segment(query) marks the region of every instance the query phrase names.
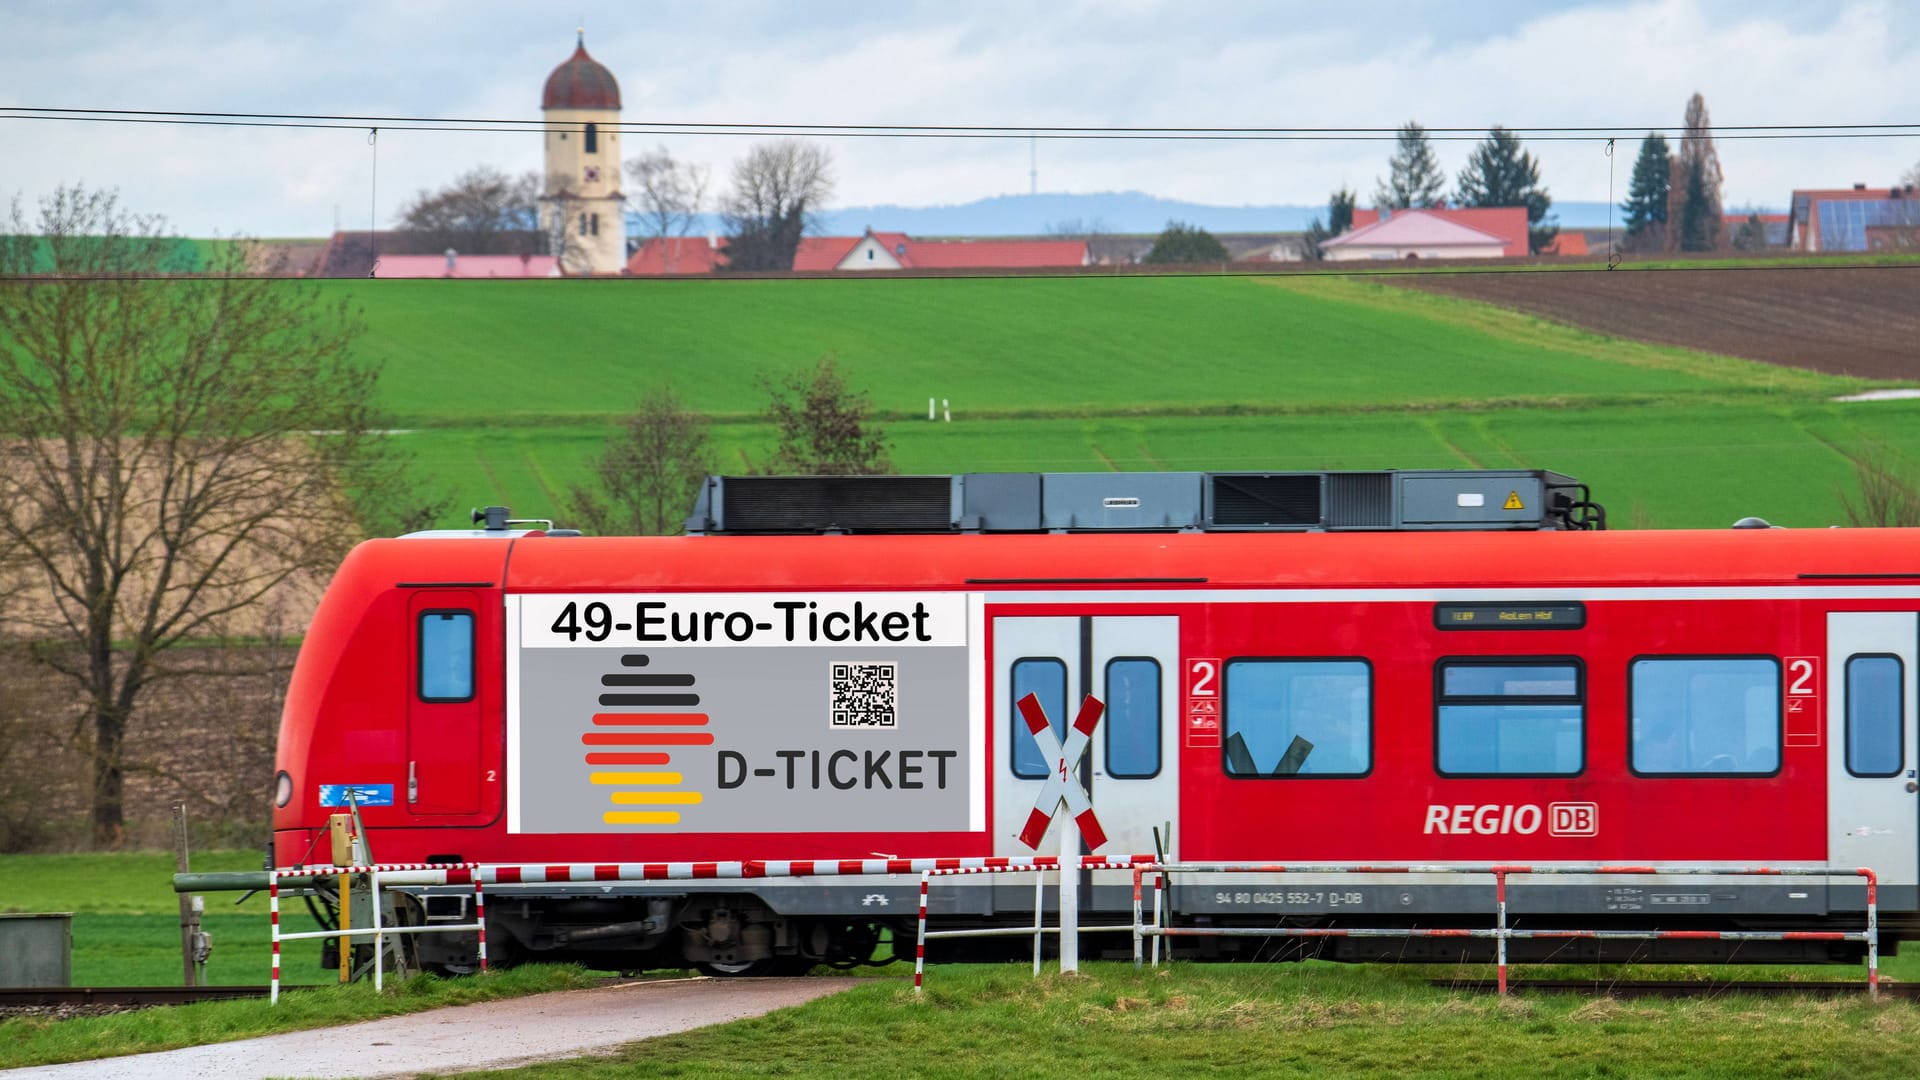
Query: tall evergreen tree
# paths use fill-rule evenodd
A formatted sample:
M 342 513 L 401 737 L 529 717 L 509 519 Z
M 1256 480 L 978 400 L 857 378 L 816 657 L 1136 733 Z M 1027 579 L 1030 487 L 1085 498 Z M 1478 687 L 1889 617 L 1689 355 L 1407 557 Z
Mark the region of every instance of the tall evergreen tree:
M 1303 259 L 1316 262 L 1324 259 L 1324 245 L 1326 241 L 1343 233 L 1352 227 L 1353 216 L 1357 201 L 1357 194 L 1344 186 L 1330 195 L 1327 216 L 1325 223 L 1318 215 L 1312 219 L 1301 240 L 1301 254 Z
M 1538 162 L 1531 153 L 1522 150 L 1520 140 L 1509 130 L 1497 125 L 1491 129 L 1488 139 L 1475 147 L 1459 177 L 1456 197 L 1459 204 L 1468 207 L 1525 207 L 1529 226 L 1529 252 L 1536 254 L 1553 242 L 1559 230 L 1556 222 L 1545 220 L 1552 202 L 1549 193 L 1540 183 Z
M 1431 208 L 1444 206 L 1445 179 L 1424 128 L 1417 122 L 1410 121 L 1399 130 L 1395 152 L 1390 158 L 1390 176 L 1377 184 L 1375 202 L 1381 209 Z
M 1632 174 L 1628 196 L 1620 208 L 1626 217 L 1625 246 L 1630 250 L 1660 250 L 1665 247 L 1673 168 L 1668 143 L 1659 133 L 1649 133 L 1642 143 Z
M 1338 236 L 1351 228 L 1357 201 L 1357 193 L 1347 188 L 1344 186 L 1330 195 L 1328 213 L 1328 230 L 1332 236 Z
M 1685 252 L 1706 252 L 1716 250 L 1720 245 L 1722 229 L 1722 216 L 1718 211 L 1717 200 L 1708 180 L 1708 170 L 1703 162 L 1697 159 L 1682 165 L 1682 199 L 1677 227 L 1674 232 L 1678 250 Z
M 1684 251 L 1710 251 L 1720 248 L 1723 237 L 1722 185 L 1723 175 L 1711 134 L 1711 121 L 1702 95 L 1696 92 L 1689 100 L 1684 120 L 1685 129 L 1675 160 L 1670 195 L 1678 196 L 1678 205 L 1669 208 L 1669 220 L 1674 224 L 1668 245 Z

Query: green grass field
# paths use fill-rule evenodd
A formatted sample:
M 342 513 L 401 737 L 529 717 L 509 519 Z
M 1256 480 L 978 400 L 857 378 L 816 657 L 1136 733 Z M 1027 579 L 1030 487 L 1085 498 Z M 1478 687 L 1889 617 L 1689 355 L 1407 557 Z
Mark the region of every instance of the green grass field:
M 369 333 L 360 352 L 384 364 L 383 395 L 399 426 L 552 423 L 616 416 L 650 386 L 671 384 L 694 408 L 715 415 L 750 416 L 765 404 L 757 380 L 833 356 L 884 412 L 923 416 L 928 396 L 948 399 L 963 417 L 1014 415 L 1039 419 L 1103 412 L 1300 411 L 1361 406 L 1429 407 L 1490 402 L 1554 402 L 1828 390 L 1851 383 L 1682 350 L 1612 340 L 1498 309 L 1344 278 L 1131 278 L 531 282 L 324 282 L 364 306 Z
M 622 416 L 650 386 L 667 385 L 715 421 L 716 471 L 744 472 L 772 446 L 761 383 L 832 356 L 879 409 L 901 472 L 1493 467 L 1549 468 L 1587 480 L 1620 527 L 1720 527 L 1753 513 L 1787 525 L 1822 526 L 1844 520 L 1840 499 L 1855 481 L 1849 457 L 1872 443 L 1915 459 L 1915 402 L 1832 404 L 1830 398 L 1864 388 L 1858 381 L 1603 336 L 1487 305 L 1335 276 L 569 282 L 324 282 L 363 307 L 368 328 L 360 354 L 384 365 L 382 396 L 427 485 L 450 502 L 444 525 L 464 524 L 469 506 L 505 502 L 520 516 L 567 518 L 567 497 Z M 928 397 L 951 403 L 953 422 L 927 422 Z
M 760 1018 L 637 1043 L 610 1056 L 544 1064 L 498 1075 L 573 1078 L 649 1075 L 890 1075 L 967 1076 L 1162 1076 L 1180 1070 L 1232 1075 L 1601 1076 L 1910 1076 L 1902 1047 L 1920 1032 L 1920 1005 L 1902 1001 L 1867 1002 L 1863 991 L 1834 998 L 1617 1001 L 1602 995 L 1520 996 L 1504 1001 L 1466 989 L 1492 977 L 1486 966 L 1305 964 L 1176 965 L 1137 972 L 1126 963 L 1087 963 L 1080 977 L 1030 976 L 1025 963 L 931 967 L 924 996 L 913 995 L 904 964 L 870 973 L 846 993 Z M 366 983 L 290 993 L 276 1009 L 261 1001 L 232 1001 L 63 1021 L 32 1017 L 0 1021 L 0 1069 L 102 1057 L 333 1025 L 428 1008 L 597 984 L 597 979 L 571 967 L 539 965 L 484 977 L 412 980 L 377 998 Z M 73 910 L 77 985 L 174 985 L 179 978 L 178 933 L 168 854 L 0 856 L 8 910 Z M 209 982 L 265 982 L 268 930 L 264 896 L 233 910 L 219 894 L 208 898 L 217 944 Z M 1863 981 L 1860 967 L 1520 967 L 1513 978 L 1611 981 L 1641 978 Z M 292 948 L 283 969 L 288 983 L 331 981 L 311 949 Z M 194 859 L 195 870 L 244 870 L 258 864 L 250 852 L 209 852 Z M 1883 960 L 1883 976 L 1894 983 L 1920 979 L 1920 954 Z M 297 904 L 288 906 L 288 926 L 305 928 Z

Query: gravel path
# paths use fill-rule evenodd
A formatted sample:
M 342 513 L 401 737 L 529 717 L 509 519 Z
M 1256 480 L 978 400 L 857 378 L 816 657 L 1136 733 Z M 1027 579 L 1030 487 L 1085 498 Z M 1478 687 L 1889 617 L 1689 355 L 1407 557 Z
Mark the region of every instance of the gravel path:
M 312 1030 L 162 1052 L 0 1072 L 0 1077 L 43 1080 L 260 1080 L 271 1077 L 320 1078 L 412 1076 L 504 1067 L 607 1051 L 632 1041 L 760 1015 L 848 989 L 858 983 L 850 979 L 672 979 L 541 995 L 431 1011 L 324 1030 Z

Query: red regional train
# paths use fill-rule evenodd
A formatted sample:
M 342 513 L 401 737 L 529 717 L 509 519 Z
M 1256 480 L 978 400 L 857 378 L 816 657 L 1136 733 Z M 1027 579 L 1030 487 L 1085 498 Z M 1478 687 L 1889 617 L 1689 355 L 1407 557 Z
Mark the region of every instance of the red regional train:
M 1920 536 L 1895 529 L 1610 531 L 1582 484 L 1550 472 L 1393 472 L 710 478 L 682 538 L 589 538 L 488 512 L 483 527 L 363 543 L 332 579 L 297 662 L 279 735 L 272 861 L 281 868 L 325 862 L 327 819 L 353 795 L 379 861 L 530 864 L 1033 855 L 1020 838 L 1050 769 L 1014 703 L 1033 694 L 1058 732 L 1087 695 L 1106 704 L 1079 775 L 1106 835 L 1095 853 L 1201 861 L 1861 866 L 1875 869 L 1885 948 L 1920 931 L 1915 671 L 1920 662 Z M 489 945 L 497 951 L 623 968 L 671 965 L 742 974 L 864 962 L 886 929 L 909 941 L 919 881 L 900 877 L 515 884 L 488 888 Z M 1858 929 L 1866 894 L 1858 879 L 1653 876 L 1516 880 L 1508 897 L 1518 927 Z M 1169 889 L 1173 918 L 1190 926 L 1487 926 L 1492 884 L 1465 878 L 1220 879 L 1191 874 Z M 932 904 L 943 928 L 1031 922 L 1032 879 L 969 879 L 936 885 Z M 1330 939 L 1312 947 L 1328 958 L 1457 958 L 1489 944 L 1471 939 Z M 1859 942 L 1742 942 L 1740 960 L 1858 960 Z M 1094 871 L 1079 890 L 1088 921 L 1129 910 L 1130 876 Z M 414 920 L 470 921 L 465 889 L 420 889 L 406 900 Z M 1722 942 L 1669 940 L 1634 946 L 1641 960 L 1724 959 Z M 423 962 L 454 971 L 473 964 L 473 941 L 416 935 Z M 1197 938 L 1209 957 L 1299 955 L 1269 940 Z M 934 956 L 982 956 L 1005 940 L 961 938 Z M 1558 944 L 1558 957 L 1619 959 L 1600 943 Z

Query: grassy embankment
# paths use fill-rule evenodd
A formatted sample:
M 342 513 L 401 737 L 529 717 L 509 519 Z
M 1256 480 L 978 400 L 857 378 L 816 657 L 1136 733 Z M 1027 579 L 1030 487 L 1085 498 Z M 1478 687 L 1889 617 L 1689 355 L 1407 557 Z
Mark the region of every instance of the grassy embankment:
M 1427 981 L 1484 982 L 1491 974 L 1485 966 L 1188 965 L 1137 973 L 1125 964 L 1095 963 L 1079 978 L 1030 978 L 1024 965 L 956 965 L 933 968 L 922 1000 L 899 977 L 868 980 L 842 995 L 766 1017 L 637 1044 L 611 1058 L 538 1066 L 520 1075 L 566 1077 L 761 1074 L 897 1075 L 911 1051 L 916 1075 L 1161 1075 L 1180 1068 L 1253 1075 L 1589 1076 L 1594 1075 L 1901 1075 L 1900 1042 L 1920 1032 L 1920 1006 L 1907 1002 L 1866 1003 L 1863 996 L 1798 1000 L 1721 997 L 1705 1001 L 1651 1002 L 1544 996 L 1498 1001 Z M 262 1001 L 235 1001 L 62 1021 L 26 1017 L 0 1023 L 0 1069 L 221 1041 L 595 983 L 575 968 L 538 966 L 469 980 L 417 980 L 377 999 L 367 984 L 302 990 L 271 1009 Z M 8 909 L 76 911 L 76 982 L 93 985 L 166 984 L 178 978 L 177 928 L 165 854 L 113 856 L 6 856 L 0 858 Z M 1515 979 L 1740 978 L 1860 981 L 1860 968 L 1519 967 Z M 268 948 L 264 897 L 212 924 L 220 940 L 209 979 L 224 983 L 262 980 Z M 288 981 L 323 980 L 311 942 L 285 962 Z M 196 870 L 245 870 L 252 854 L 217 851 L 195 859 Z M 1889 980 L 1920 979 L 1920 955 L 1885 962 Z
M 527 516 L 564 515 L 563 495 L 644 388 L 665 383 L 714 420 L 720 469 L 736 471 L 771 444 L 771 431 L 755 418 L 766 396 L 755 380 L 832 356 L 887 416 L 895 463 L 904 471 L 1510 467 L 1555 469 L 1587 480 L 1621 525 L 1719 527 L 1754 512 L 1788 525 L 1821 526 L 1841 520 L 1839 495 L 1854 479 L 1846 453 L 1872 441 L 1914 451 L 1920 402 L 1837 404 L 1827 400 L 1865 384 L 1686 350 L 1612 339 L 1490 306 L 1336 277 L 1049 279 L 535 282 L 328 282 L 364 305 L 370 331 L 361 352 L 384 363 L 383 396 L 423 472 L 454 501 L 456 518 L 477 502 L 504 501 Z M 955 422 L 926 422 L 929 395 L 952 402 Z

